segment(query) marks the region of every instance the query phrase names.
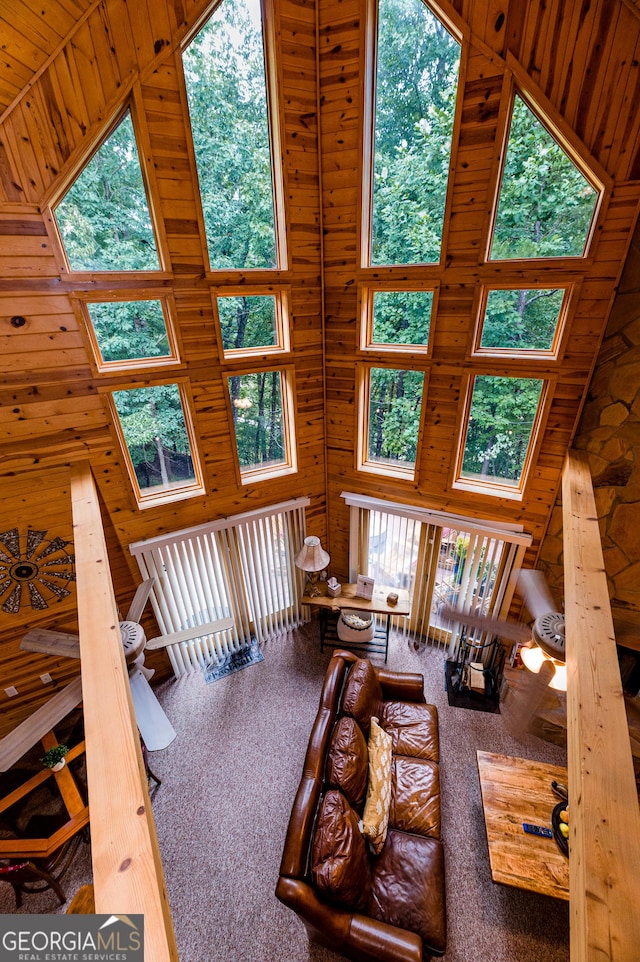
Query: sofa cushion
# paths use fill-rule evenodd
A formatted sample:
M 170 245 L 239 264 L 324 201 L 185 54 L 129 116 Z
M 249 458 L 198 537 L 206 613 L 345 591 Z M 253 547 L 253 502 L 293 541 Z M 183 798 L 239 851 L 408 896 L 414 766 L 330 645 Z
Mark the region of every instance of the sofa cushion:
M 366 796 L 368 780 L 368 750 L 366 740 L 357 722 L 352 717 L 342 716 L 335 725 L 327 757 L 326 782 L 329 787 L 339 789 L 358 812 L 362 812 Z
M 376 717 L 372 717 L 368 745 L 369 764 L 367 793 L 362 821 L 362 832 L 367 839 L 373 852 L 378 855 L 384 846 L 387 833 L 391 799 L 392 769 L 393 760 L 391 738 L 379 725 Z
M 390 829 L 382 854 L 372 864 L 371 895 L 368 908 L 369 914 L 377 920 L 415 932 L 421 937 L 427 952 L 439 955 L 444 953 L 446 945 L 446 918 L 443 847 L 441 841 Z
M 390 701 L 384 703 L 380 719 L 382 726 L 393 737 L 393 753 L 439 761 L 439 745 L 437 709 L 435 705 L 419 703 Z
M 341 709 L 343 714 L 353 717 L 359 724 L 366 737 L 368 737 L 371 717 L 375 716 L 380 719 L 382 707 L 382 690 L 373 665 L 366 659 L 358 659 L 351 669 L 343 692 Z
M 438 838 L 441 831 L 441 816 L 439 767 L 437 763 L 426 759 L 412 758 L 400 755 L 393 758 L 392 787 L 389 827 L 419 835 Z
M 328 790 L 321 803 L 314 835 L 311 874 L 315 886 L 329 899 L 351 908 L 363 909 L 367 904 L 370 892 L 370 862 L 366 844 L 359 829 L 359 817 L 342 794 L 336 790 Z

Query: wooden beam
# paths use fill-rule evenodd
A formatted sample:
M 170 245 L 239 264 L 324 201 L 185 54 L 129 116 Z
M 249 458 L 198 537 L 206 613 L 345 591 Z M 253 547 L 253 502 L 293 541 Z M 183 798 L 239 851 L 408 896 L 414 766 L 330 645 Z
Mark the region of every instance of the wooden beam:
M 145 957 L 158 962 L 177 961 L 178 956 L 132 702 L 96 488 L 89 464 L 83 461 L 71 467 L 71 488 L 77 581 L 78 617 L 81 657 L 88 784 L 96 913 L 145 914 Z
M 572 962 L 637 962 L 640 943 L 640 914 L 638 900 L 638 880 L 640 876 L 640 813 L 599 529 L 590 472 L 585 456 L 570 450 L 562 473 L 566 636 L 568 680 L 567 702 L 570 827 L 570 955 Z

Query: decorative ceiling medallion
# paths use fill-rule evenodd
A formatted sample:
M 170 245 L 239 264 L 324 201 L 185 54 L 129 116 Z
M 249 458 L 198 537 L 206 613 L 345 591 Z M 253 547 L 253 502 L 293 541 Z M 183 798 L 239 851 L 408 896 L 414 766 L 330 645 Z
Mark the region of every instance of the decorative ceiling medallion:
M 28 529 L 22 540 L 18 527 L 0 533 L 0 597 L 2 612 L 16 614 L 28 604 L 34 610 L 46 610 L 50 602 L 67 598 L 71 592 L 65 585 L 75 581 L 74 556 L 67 548 L 73 543 L 60 537 L 48 539 L 46 530 Z

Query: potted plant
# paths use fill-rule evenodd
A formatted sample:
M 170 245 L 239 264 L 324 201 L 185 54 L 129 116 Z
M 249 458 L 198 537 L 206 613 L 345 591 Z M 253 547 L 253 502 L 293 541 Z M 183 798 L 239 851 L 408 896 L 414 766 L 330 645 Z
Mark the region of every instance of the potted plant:
M 40 760 L 44 766 L 53 770 L 54 771 L 58 771 L 65 765 L 65 757 L 68 753 L 69 750 L 67 745 L 59 744 L 48 750 Z

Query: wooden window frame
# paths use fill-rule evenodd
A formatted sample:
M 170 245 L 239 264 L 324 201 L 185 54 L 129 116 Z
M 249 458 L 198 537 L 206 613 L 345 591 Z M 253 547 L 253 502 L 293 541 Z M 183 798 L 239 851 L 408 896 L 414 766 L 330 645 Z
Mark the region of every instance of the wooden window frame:
M 418 284 L 406 286 L 400 286 L 389 283 L 384 283 L 375 285 L 367 284 L 360 285 L 358 290 L 359 336 L 359 347 L 364 352 L 389 353 L 412 356 L 419 354 L 425 356 L 431 356 L 433 349 L 433 339 L 434 319 L 437 314 L 437 302 L 440 283 L 435 282 L 425 286 Z M 376 293 L 432 293 L 433 297 L 429 321 L 429 332 L 426 344 L 381 342 L 373 340 L 374 310 L 374 302 Z
M 283 132 L 286 128 L 281 92 L 281 70 L 277 58 L 277 38 L 279 23 L 273 0 L 260 0 L 264 59 L 265 90 L 271 163 L 271 177 L 274 221 L 275 267 L 239 268 L 211 268 L 207 237 L 192 130 L 182 53 L 205 26 L 223 1 L 216 4 L 212 5 L 183 39 L 175 58 L 178 66 L 180 94 L 184 115 L 188 120 L 187 148 L 189 155 L 193 182 L 198 185 L 197 196 L 198 224 L 208 277 L 214 277 L 219 274 L 239 273 L 250 275 L 258 273 L 267 274 L 289 270 L 288 227 L 285 199 L 285 182 L 283 162 Z
M 536 462 L 550 408 L 555 380 L 547 374 L 536 374 L 529 371 L 496 374 L 492 371 L 481 371 L 467 375 L 464 402 L 458 432 L 457 452 L 450 485 L 453 490 L 463 491 L 514 500 L 523 500 L 532 467 Z M 521 472 L 519 482 L 512 485 L 495 481 L 464 478 L 461 473 L 464 459 L 468 427 L 476 377 L 506 377 L 516 379 L 534 379 L 542 382 L 541 391 Z
M 298 472 L 296 413 L 295 367 L 291 364 L 266 367 L 256 367 L 248 368 L 244 366 L 240 369 L 224 372 L 225 388 L 225 402 L 227 407 L 230 432 L 233 444 L 234 460 L 238 485 L 244 486 L 294 474 Z M 230 378 L 258 374 L 267 374 L 277 372 L 280 376 L 282 404 L 283 438 L 285 457 L 282 462 L 242 470 L 238 452 L 229 385 Z
M 452 177 L 448 175 L 443 216 L 443 227 L 438 260 L 407 264 L 372 264 L 372 232 L 374 200 L 373 196 L 374 174 L 373 169 L 375 153 L 376 84 L 378 52 L 378 0 L 366 0 L 365 7 L 364 45 L 362 83 L 364 99 L 361 132 L 362 154 L 362 176 L 361 180 L 359 245 L 360 267 L 364 269 L 431 267 L 437 267 L 442 264 L 447 242 L 448 225 L 450 218 L 453 186 Z M 466 75 L 466 65 L 469 37 L 467 28 L 454 20 L 436 0 L 422 0 L 428 10 L 443 26 L 460 47 L 460 61 L 454 110 L 450 154 L 450 170 L 455 170 L 455 157 L 458 147 L 461 120 L 463 79 Z
M 181 365 L 179 327 L 175 320 L 177 316 L 174 295 L 164 289 L 147 289 L 102 291 L 98 294 L 94 292 L 75 292 L 71 297 L 75 312 L 81 323 L 81 329 L 85 331 L 95 372 L 100 375 L 126 371 L 145 371 L 149 369 L 169 368 Z M 160 302 L 165 324 L 170 353 L 168 355 L 107 361 L 103 358 L 98 339 L 90 314 L 90 305 L 94 304 L 136 302 L 134 301 L 156 301 Z
M 256 285 L 250 286 L 232 286 L 212 289 L 211 295 L 221 363 L 259 357 L 267 357 L 291 353 L 291 315 L 290 311 L 291 295 L 290 286 L 275 287 L 271 285 Z M 236 349 L 224 349 L 222 334 L 217 299 L 227 297 L 252 297 L 254 296 L 272 296 L 275 300 L 275 324 L 276 344 Z
M 501 264 L 518 265 L 535 265 L 565 263 L 568 271 L 574 264 L 581 270 L 591 254 L 591 249 L 597 234 L 597 225 L 605 209 L 607 196 L 614 186 L 610 177 L 591 155 L 559 114 L 552 116 L 550 103 L 545 105 L 545 109 L 526 89 L 530 79 L 515 63 L 511 66 L 515 74 L 511 84 L 506 83 L 503 92 L 504 116 L 501 136 L 499 130 L 496 139 L 497 160 L 496 165 L 496 176 L 493 195 L 488 206 L 489 216 L 483 256 L 484 262 L 492 266 Z M 516 95 L 520 98 L 597 194 L 589 228 L 586 235 L 582 253 L 577 255 L 560 254 L 551 256 L 492 258 L 491 252 L 506 161 Z
M 118 111 L 107 128 L 96 143 L 89 145 L 62 180 L 56 181 L 55 192 L 47 196 L 43 203 L 43 214 L 48 233 L 53 242 L 52 247 L 56 255 L 58 269 L 61 274 L 82 277 L 107 277 L 111 285 L 116 286 L 118 276 L 128 280 L 133 276 L 142 279 L 170 278 L 170 258 L 164 220 L 158 211 L 159 205 L 157 200 L 159 196 L 153 168 L 147 161 L 151 154 L 150 139 L 146 123 L 146 115 L 139 84 L 135 82 L 128 100 Z M 55 213 L 57 207 L 72 186 L 122 121 L 127 113 L 130 114 L 146 200 L 154 236 L 157 246 L 158 268 L 106 271 L 76 270 L 71 267 Z
M 500 359 L 513 358 L 545 361 L 556 360 L 560 358 L 564 345 L 568 319 L 581 284 L 569 281 L 565 275 L 562 279 L 558 278 L 556 283 L 553 278 L 545 277 L 542 281 L 537 279 L 529 282 L 523 279 L 519 284 L 504 282 L 481 284 L 478 288 L 474 310 L 476 321 L 470 353 L 471 357 L 493 358 Z M 545 290 L 552 289 L 563 289 L 564 293 L 551 346 L 547 349 L 515 349 L 508 347 L 481 347 L 486 317 L 486 310 L 489 294 L 493 291 L 517 291 L 524 290 L 531 291 L 537 289 Z
M 357 442 L 356 447 L 356 471 L 383 477 L 390 477 L 395 481 L 405 481 L 416 483 L 419 472 L 419 460 L 422 444 L 426 400 L 428 388 L 429 372 L 418 368 L 398 368 L 395 364 L 374 362 L 356 363 L 356 396 L 357 400 L 356 417 Z M 370 395 L 370 372 L 374 369 L 383 368 L 396 371 L 414 371 L 423 375 L 423 382 L 419 424 L 416 442 L 416 459 L 412 467 L 397 465 L 389 462 L 369 461 L 368 454 Z
M 137 506 L 141 510 L 206 494 L 199 452 L 198 439 L 196 434 L 190 383 L 186 376 L 169 380 L 145 380 L 141 383 L 130 383 L 112 384 L 98 389 L 104 398 L 116 437 L 121 450 Z M 130 391 L 172 384 L 178 388 L 190 450 L 190 454 L 195 477 L 193 482 L 178 485 L 169 489 L 160 487 L 148 494 L 143 493 L 138 483 L 133 462 L 119 417 L 113 394 L 119 391 Z

